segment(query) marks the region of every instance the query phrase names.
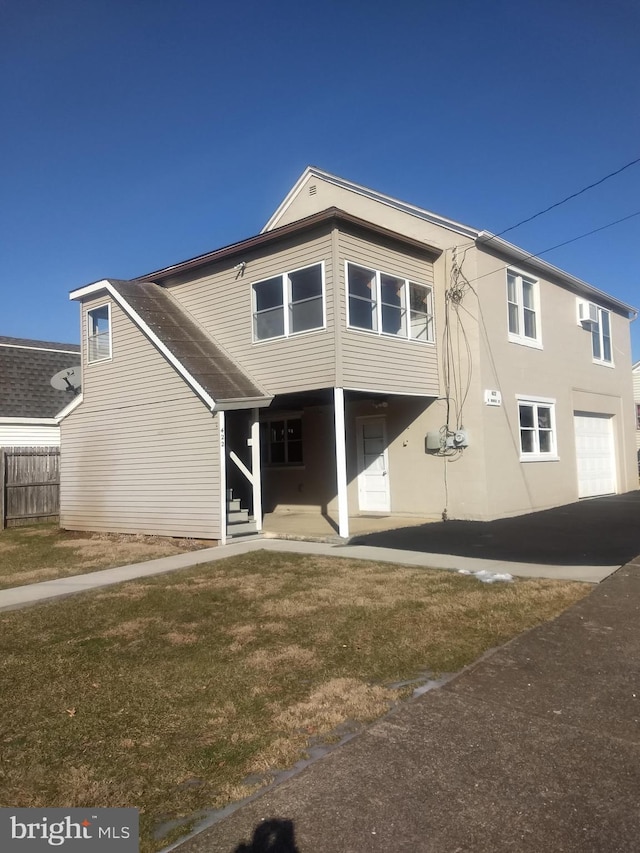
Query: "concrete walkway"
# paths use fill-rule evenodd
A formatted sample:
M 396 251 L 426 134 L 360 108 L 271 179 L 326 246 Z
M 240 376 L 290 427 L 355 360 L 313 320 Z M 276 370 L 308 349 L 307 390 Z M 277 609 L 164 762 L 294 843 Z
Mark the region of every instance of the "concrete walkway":
M 120 567 L 23 586 L 0 590 L 0 610 L 16 609 L 49 600 L 138 578 L 165 573 L 261 549 L 306 554 L 327 555 L 452 570 L 466 569 L 473 572 L 483 570 L 523 577 L 539 577 L 583 581 L 596 584 L 616 570 L 619 566 L 578 566 L 535 564 L 440 554 L 421 553 L 414 550 L 404 550 L 362 545 L 349 545 L 315 542 L 254 538 L 224 546 L 205 549 Z
M 180 853 L 402 853 L 627 853 L 640 849 L 640 564 L 640 557 L 597 586 L 592 593 L 555 619 L 514 639 L 445 685 L 403 705 L 350 742 L 327 755 L 290 780 L 264 793 L 179 846 Z

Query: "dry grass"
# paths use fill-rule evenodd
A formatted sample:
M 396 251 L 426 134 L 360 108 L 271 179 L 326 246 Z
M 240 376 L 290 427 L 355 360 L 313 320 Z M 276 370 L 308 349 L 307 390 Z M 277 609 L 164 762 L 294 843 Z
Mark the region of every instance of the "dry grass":
M 455 671 L 521 631 L 553 616 L 589 591 L 586 585 L 534 579 L 489 587 L 472 578 L 444 572 L 261 551 L 173 574 L 155 577 L 29 609 L 0 615 L 0 801 L 17 806 L 137 806 L 142 810 L 142 853 L 163 847 L 169 838 L 154 840 L 154 828 L 167 820 L 184 817 L 186 822 L 202 808 L 220 807 L 256 789 L 256 776 L 290 766 L 304 754 L 310 740 L 331 739 L 342 724 L 369 721 L 383 714 L 401 694 L 387 686 L 425 671 Z
M 150 536 L 115 534 L 76 533 L 62 530 L 53 525 L 38 525 L 33 527 L 15 528 L 0 531 L 0 589 L 23 585 L 130 564 L 181 553 L 188 550 L 211 546 L 211 542 Z

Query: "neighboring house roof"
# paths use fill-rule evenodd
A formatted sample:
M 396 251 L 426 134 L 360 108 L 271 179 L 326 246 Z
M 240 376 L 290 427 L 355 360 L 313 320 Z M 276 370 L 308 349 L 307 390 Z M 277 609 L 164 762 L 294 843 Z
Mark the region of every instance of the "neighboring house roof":
M 128 281 L 107 279 L 72 292 L 69 298 L 76 299 L 106 290 L 212 410 L 233 407 L 269 405 L 272 396 L 251 379 L 223 349 L 179 304 L 167 290 L 152 282 Z
M 34 340 L 0 336 L 0 418 L 51 419 L 70 401 L 70 393 L 54 389 L 49 382 L 58 371 L 80 365 L 80 349 L 78 345 L 36 341 Z
M 639 361 L 632 365 L 632 372 L 635 372 L 639 370 L 640 368 L 640 361 Z
M 526 251 L 486 230 L 479 230 L 391 197 L 344 179 L 313 166 L 308 166 L 299 179 L 261 231 L 262 235 L 273 232 L 284 213 L 302 190 L 308 177 L 314 177 L 392 208 L 449 230 L 471 239 L 480 247 L 493 251 L 513 262 L 524 263 L 536 272 L 568 286 L 587 298 L 605 302 L 610 306 L 630 315 L 636 316 L 638 312 L 636 308 L 613 297 L 607 293 L 537 257 L 533 257 Z

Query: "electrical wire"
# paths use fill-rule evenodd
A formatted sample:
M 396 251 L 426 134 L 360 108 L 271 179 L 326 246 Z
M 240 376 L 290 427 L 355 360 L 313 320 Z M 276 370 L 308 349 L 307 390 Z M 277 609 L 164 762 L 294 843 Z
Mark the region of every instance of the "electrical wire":
M 604 225 L 585 233 L 540 251 L 526 255 L 526 256 L 518 261 L 518 263 L 523 263 L 529 260 L 534 259 L 555 250 L 602 231 L 638 216 L 640 216 L 640 209 L 638 211 Z M 514 264 L 510 263 L 502 266 L 469 280 L 469 282 L 476 282 L 484 278 L 511 267 Z M 480 245 L 486 245 L 489 241 L 486 243 Z
M 608 180 L 640 162 L 640 156 L 612 172 L 555 203 L 522 220 L 498 233 L 492 236 L 491 240 L 499 237 L 519 227 L 524 224 L 528 223 L 539 217 L 594 188 L 600 185 Z
M 640 162 L 640 157 L 627 163 L 618 169 L 608 174 L 594 182 L 573 193 L 509 227 L 493 235 L 485 244 L 486 245 L 492 240 L 496 239 L 524 224 L 528 223 L 575 198 L 600 185 L 608 180 Z M 474 245 L 473 241 L 472 243 L 462 245 Z

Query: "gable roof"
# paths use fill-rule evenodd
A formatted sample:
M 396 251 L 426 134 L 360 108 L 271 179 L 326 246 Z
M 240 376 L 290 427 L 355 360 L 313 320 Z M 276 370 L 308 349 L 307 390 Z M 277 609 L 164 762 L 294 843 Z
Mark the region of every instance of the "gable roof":
M 427 210 L 399 200 L 353 182 L 339 177 L 313 166 L 308 166 L 304 171 L 301 176 L 263 228 L 261 233 L 271 231 L 276 227 L 282 215 L 301 191 L 308 177 L 313 176 L 342 188 L 442 227 L 472 239 L 476 238 L 481 232 L 471 227 L 447 218 Z
M 218 409 L 267 406 L 273 397 L 256 383 L 196 321 L 185 311 L 168 291 L 154 282 L 106 279 L 70 293 L 70 299 L 78 299 L 104 291 L 108 292 L 137 326 L 165 357 L 211 410 Z
M 80 365 L 80 349 L 78 345 L 44 342 L 27 339 L 0 336 L 0 418 L 41 419 L 52 419 L 72 399 L 70 393 L 52 388 L 50 379 L 60 370 Z
M 389 207 L 471 239 L 480 248 L 484 248 L 505 257 L 508 262 L 515 262 L 529 266 L 539 274 L 561 283 L 588 299 L 606 302 L 608 306 L 615 308 L 627 315 L 637 316 L 638 311 L 635 307 L 621 301 L 603 291 L 538 257 L 534 257 L 528 252 L 486 230 L 479 230 L 347 180 L 313 166 L 308 166 L 266 224 L 261 233 L 268 233 L 274 230 L 285 212 L 302 190 L 308 178 L 314 177 Z

